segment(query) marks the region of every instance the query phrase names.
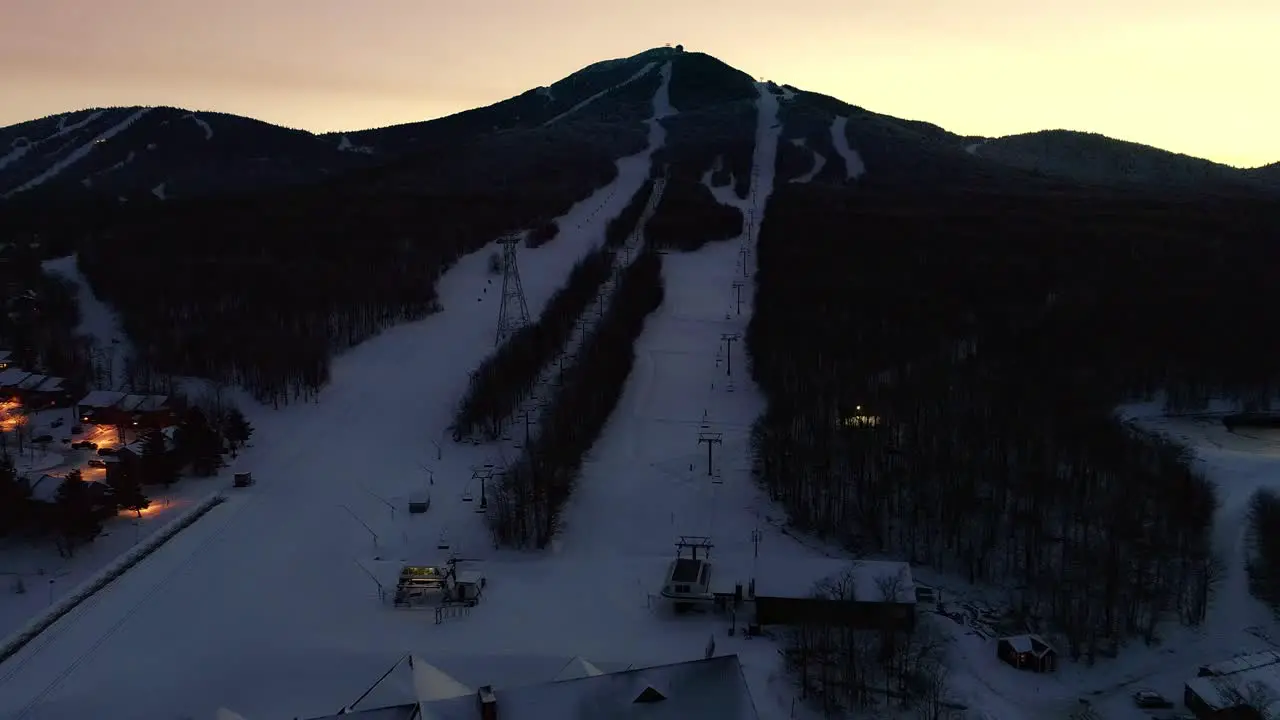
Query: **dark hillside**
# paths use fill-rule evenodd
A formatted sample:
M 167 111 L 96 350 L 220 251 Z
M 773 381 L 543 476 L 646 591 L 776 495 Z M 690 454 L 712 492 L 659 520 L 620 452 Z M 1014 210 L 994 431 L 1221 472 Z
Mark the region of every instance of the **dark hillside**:
M 1280 330 L 1271 305 L 1255 301 L 1269 294 L 1268 269 L 1280 263 L 1280 208 L 1253 199 L 1174 200 L 1109 193 L 917 192 L 870 183 L 853 192 L 830 186 L 780 186 L 770 202 L 760 241 L 756 309 L 748 335 L 754 375 L 768 398 L 768 412 L 756 428 L 757 473 L 798 525 L 853 546 L 905 554 L 909 559 L 1017 589 L 1015 603 L 1067 634 L 1070 654 L 1094 656 L 1137 634 L 1150 638 L 1157 621 L 1172 612 L 1188 623 L 1202 619 L 1213 573 L 1209 555 L 1214 489 L 1191 469 L 1182 449 L 1122 425 L 1111 415 L 1114 404 L 1167 386 L 1179 406 L 1191 407 L 1212 391 L 1258 401 L 1280 382 L 1273 359 L 1280 350 Z
M 434 281 L 458 257 L 509 231 L 534 227 L 563 213 L 569 206 L 616 176 L 615 158 L 643 146 L 643 133 L 637 129 L 633 135 L 622 129 L 609 136 L 549 130 L 484 139 L 388 169 L 321 186 L 264 194 L 165 204 L 119 217 L 97 230 L 82 251 L 81 264 L 97 295 L 120 309 L 127 332 L 157 370 L 241 382 L 262 399 L 279 403 L 311 396 L 326 381 L 330 354 L 351 346 L 393 324 L 422 317 L 437 308 Z
M 650 116 L 651 104 L 644 106 L 642 116 L 633 115 L 637 102 L 650 103 L 658 84 L 657 65 L 662 56 L 674 51 L 660 48 L 631 57 L 594 64 L 544 88 L 538 88 L 488 106 L 465 111 L 433 120 L 372 129 L 330 134 L 325 137 L 333 140 L 345 137 L 351 144 L 394 153 L 411 152 L 460 139 L 470 139 L 489 133 L 535 128 L 561 116 L 599 93 L 606 93 L 556 123 L 573 120 L 608 121 L 643 119 Z M 644 76 L 627 83 L 651 63 L 654 67 Z

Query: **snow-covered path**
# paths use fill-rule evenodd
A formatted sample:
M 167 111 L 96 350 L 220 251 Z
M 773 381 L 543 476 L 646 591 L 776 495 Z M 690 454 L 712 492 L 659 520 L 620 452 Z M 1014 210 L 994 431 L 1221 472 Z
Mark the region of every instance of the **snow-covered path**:
M 420 322 L 394 327 L 338 358 L 318 405 L 297 405 L 274 413 L 252 409 L 256 442 L 224 474 L 250 469 L 259 481 L 253 489 L 228 491 L 232 498 L 73 612 L 0 667 L 0 716 L 35 718 L 108 716 L 119 719 L 209 715 L 219 705 L 230 705 L 250 717 L 287 717 L 328 713 L 357 696 L 375 678 L 360 670 L 334 671 L 353 660 L 435 648 L 461 654 L 510 653 L 615 656 L 629 664 L 681 660 L 698 656 L 707 636 L 678 624 L 653 624 L 647 604 L 649 587 L 665 566 L 666 555 L 602 574 L 599 567 L 493 551 L 476 504 L 461 501 L 475 466 L 492 461 L 489 448 L 452 445 L 441 440 L 469 374 L 492 349 L 500 293 L 488 291 L 488 247 L 459 260 L 438 285 L 444 311 Z M 489 559 L 490 589 L 470 619 L 435 627 L 430 614 L 396 611 L 381 603 L 371 573 L 383 578 L 403 561 L 440 562 L 450 552 Z M 618 198 L 579 227 L 567 222 L 557 240 L 520 256 L 527 287 L 532 312 L 563 279 L 569 267 L 603 235 L 603 228 L 648 173 L 647 155 L 627 161 L 614 187 L 602 192 Z M 432 493 L 432 508 L 423 516 L 408 516 L 404 500 L 420 490 Z M 281 687 L 298 687 L 299 677 L 310 679 L 310 693 L 278 692 Z M 671 111 L 662 93 L 654 99 L 657 116 Z M 662 127 L 651 123 L 652 150 L 661 145 Z M 289 661 L 302 655 L 315 660 L 309 669 Z M 437 547 L 447 537 L 449 551 Z
M 95 296 L 87 280 L 78 268 L 76 254 L 60 258 L 46 261 L 42 265 L 45 271 L 59 276 L 71 282 L 75 289 L 81 320 L 76 332 L 92 339 L 97 363 L 110 373 L 109 383 L 111 389 L 123 388 L 126 366 L 130 348 L 115 311 Z

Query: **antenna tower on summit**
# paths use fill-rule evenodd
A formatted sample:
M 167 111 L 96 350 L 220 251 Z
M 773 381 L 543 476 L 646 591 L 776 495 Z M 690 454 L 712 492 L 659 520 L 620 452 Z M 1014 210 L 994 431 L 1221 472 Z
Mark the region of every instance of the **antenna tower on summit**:
M 495 344 L 499 344 L 517 330 L 529 323 L 529 313 L 518 269 L 516 247 L 523 239 L 522 233 L 504 236 L 499 242 L 503 245 L 502 265 L 503 271 L 502 290 L 497 333 Z

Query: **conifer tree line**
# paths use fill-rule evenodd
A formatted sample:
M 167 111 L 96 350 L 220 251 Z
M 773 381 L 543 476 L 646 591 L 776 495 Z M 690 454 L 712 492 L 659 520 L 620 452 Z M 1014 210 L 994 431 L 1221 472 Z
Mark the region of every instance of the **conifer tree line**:
M 784 631 L 782 654 L 785 666 L 797 681 L 800 699 L 830 718 L 848 717 L 851 711 L 869 712 L 881 708 L 915 711 L 914 717 L 931 720 L 940 720 L 963 717 L 950 701 L 946 664 L 947 646 L 937 627 L 922 623 L 909 631 L 901 628 L 868 631 L 839 625 L 827 618 L 811 617 L 801 619 L 799 624 Z M 812 597 L 847 603 L 867 596 L 867 589 L 858 588 L 859 579 L 850 571 L 816 583 Z M 900 580 L 890 577 L 876 578 L 876 584 L 889 591 L 883 597 L 896 597 Z
M 1258 491 L 1251 497 L 1248 516 L 1247 570 L 1252 594 L 1276 612 L 1280 612 L 1280 498 L 1274 490 L 1263 489 Z
M 105 521 L 122 511 L 132 512 L 138 517 L 154 503 L 147 493 L 153 487 L 169 488 L 178 481 L 184 471 L 196 478 L 212 476 L 225 465 L 224 453 L 236 453 L 251 439 L 254 429 L 238 408 L 208 399 L 190 405 L 182 395 L 172 398 L 179 415 L 171 443 L 159 429 L 148 429 L 139 433 L 135 456 L 114 462 L 102 483 L 86 481 L 80 470 L 73 470 L 61 479 L 52 502 L 33 500 L 31 482 L 39 477 L 20 478 L 6 447 L 0 454 L 0 536 L 52 540 L 62 555 L 69 557 L 102 534 Z
M 616 217 L 610 220 L 606 227 L 605 236 L 605 245 L 614 248 L 619 248 L 625 245 L 627 241 L 635 231 L 654 190 L 654 178 L 648 178 L 637 191 Z
M 583 340 L 574 364 L 566 370 L 557 393 L 539 417 L 539 431 L 515 461 L 505 468 L 487 516 L 496 542 L 502 546 L 545 548 L 558 530 L 560 513 L 571 494 L 584 457 L 601 433 L 621 395 L 634 362 L 634 345 L 649 314 L 660 306 L 664 295 L 661 256 L 648 246 L 622 271 L 606 313 Z
M 617 175 L 611 152 L 584 141 L 547 136 L 527 151 L 529 167 L 476 161 L 457 170 L 416 165 L 366 173 L 325 186 L 289 189 L 246 196 L 172 202 L 118 215 L 92 229 L 79 255 L 80 266 L 97 296 L 115 308 L 143 363 L 161 373 L 202 377 L 246 387 L 259 401 L 276 405 L 313 399 L 328 379 L 330 358 L 395 324 L 421 318 L 441 308 L 435 290 L 437 279 L 461 256 L 510 231 L 541 226 Z M 510 173 L 490 182 L 478 176 L 481 170 L 491 174 Z M 544 167 L 545 156 L 558 158 L 555 167 Z M 536 171 L 541 182 L 521 178 Z
M 456 412 L 452 428 L 455 441 L 477 437 L 493 440 L 501 436 L 503 426 L 525 398 L 536 389 L 537 381 L 548 365 L 563 353 L 577 323 L 611 275 L 615 253 L 610 247 L 600 247 L 589 253 L 574 266 L 565 282 L 548 301 L 537 321 L 519 328 L 473 371 L 465 393 Z
M 24 236 L 0 237 L 6 244 L 0 251 L 0 286 L 6 291 L 0 313 L 0 347 L 11 352 L 10 365 L 34 372 L 65 378 L 68 393 L 76 394 L 85 388 L 92 374 L 90 340 L 74 332 L 81 319 L 74 286 L 68 281 L 42 269 L 43 249 Z
M 1161 620 L 1201 621 L 1222 568 L 1211 547 L 1215 488 L 1190 466 L 1187 449 L 1118 420 L 1115 405 L 1166 389 L 1171 409 L 1196 408 L 1210 395 L 1233 397 L 1245 405 L 1263 406 L 1279 380 L 1273 360 L 1280 349 L 1280 328 L 1271 305 L 1247 299 L 1266 296 L 1279 256 L 1280 211 L 1264 202 L 1226 197 L 1197 202 L 1088 191 L 1040 195 L 880 188 L 870 181 L 852 192 L 838 188 L 780 186 L 772 198 L 761 229 L 754 315 L 746 338 L 754 376 L 769 402 L 753 433 L 756 474 L 798 527 L 864 552 L 883 552 L 1006 588 L 1015 611 L 1044 628 L 1061 633 L 1070 656 L 1091 658 L 1135 636 L 1152 639 Z
M 731 239 L 742 233 L 744 221 L 743 213 L 737 208 L 722 204 L 704 183 L 676 175 L 668 181 L 661 200 L 645 228 L 646 242 L 654 244 L 657 248 L 689 252 L 695 251 L 709 243 Z

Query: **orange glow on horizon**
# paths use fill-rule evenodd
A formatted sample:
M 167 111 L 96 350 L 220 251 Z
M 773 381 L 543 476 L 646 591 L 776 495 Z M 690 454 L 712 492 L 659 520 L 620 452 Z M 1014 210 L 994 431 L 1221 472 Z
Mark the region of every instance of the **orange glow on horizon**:
M 1280 161 L 1280 103 L 1271 92 L 1275 28 L 1280 26 L 1280 4 L 1270 0 L 1221 0 L 1215 3 L 1171 3 L 1154 0 L 1086 0 L 1076 3 L 1030 3 L 1011 0 L 907 0 L 891 5 L 822 0 L 739 0 L 730 23 L 723 5 L 656 0 L 643 4 L 603 4 L 577 0 L 434 4 L 411 0 L 384 0 L 368 7 L 342 2 L 229 0 L 199 6 L 156 0 L 85 3 L 81 0 L 6 3 L 6 22 L 0 24 L 0 98 L 0 125 L 91 106 L 162 105 L 234 113 L 319 132 L 362 129 L 425 120 L 496 102 L 555 81 L 589 64 L 673 43 L 710 54 L 749 74 L 823 93 L 888 116 L 932 122 L 960 135 L 994 136 L 1061 128 L 1094 132 L 1246 167 Z

